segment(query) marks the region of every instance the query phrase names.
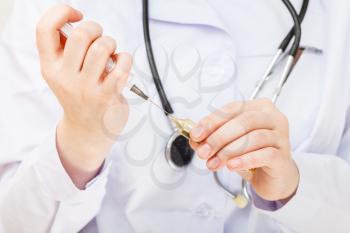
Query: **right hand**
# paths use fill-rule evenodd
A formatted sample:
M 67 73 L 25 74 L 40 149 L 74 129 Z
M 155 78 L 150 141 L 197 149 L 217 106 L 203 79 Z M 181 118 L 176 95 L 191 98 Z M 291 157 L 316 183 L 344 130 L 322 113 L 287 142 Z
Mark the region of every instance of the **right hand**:
M 126 83 L 131 67 L 131 56 L 125 53 L 115 54 L 116 43 L 112 38 L 102 35 L 102 29 L 98 24 L 91 22 L 83 22 L 74 29 L 67 40 L 63 39 L 58 30 L 67 22 L 76 22 L 82 20 L 82 14 L 76 10 L 66 5 L 59 5 L 52 8 L 42 17 L 37 26 L 37 43 L 40 59 L 42 75 L 54 93 L 65 112 L 57 128 L 57 148 L 63 165 L 77 187 L 83 189 L 88 181 L 96 176 L 115 140 L 105 131 L 112 132 L 114 136 L 120 134 L 128 119 L 128 105 L 120 93 Z M 107 61 L 112 55 L 116 61 L 115 68 L 108 74 L 104 73 Z

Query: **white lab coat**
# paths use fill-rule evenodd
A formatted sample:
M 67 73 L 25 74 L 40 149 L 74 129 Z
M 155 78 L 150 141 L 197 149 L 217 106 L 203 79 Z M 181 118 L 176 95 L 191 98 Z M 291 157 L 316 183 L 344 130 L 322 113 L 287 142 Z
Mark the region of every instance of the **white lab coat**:
M 61 165 L 55 146 L 55 129 L 63 111 L 41 76 L 35 44 L 35 24 L 45 8 L 59 1 L 49 0 L 33 1 L 17 0 L 13 14 L 2 36 L 0 47 L 1 72 L 0 77 L 0 231 L 9 233 L 26 232 L 94 232 L 107 233 L 116 232 L 159 233 L 200 232 L 204 233 L 263 232 L 350 232 L 350 88 L 350 2 L 346 0 L 315 0 L 311 2 L 303 27 L 302 46 L 319 49 L 322 53 L 306 49 L 285 87 L 277 106 L 289 117 L 294 158 L 300 171 L 300 183 L 297 193 L 286 205 L 278 209 L 271 203 L 255 198 L 254 203 L 242 210 L 235 207 L 231 200 L 218 188 L 203 162 L 196 158 L 188 168 L 180 171 L 173 171 L 164 160 L 164 147 L 172 130 L 163 114 L 125 91 L 131 110 L 130 118 L 122 136 L 118 138 L 100 174 L 88 184 L 86 190 L 77 190 Z M 150 0 L 151 33 L 156 58 L 166 91 L 177 115 L 198 120 L 213 110 L 231 101 L 246 99 L 266 67 L 282 38 L 292 25 L 289 15 L 281 3 L 277 1 L 213 0 Z M 105 32 L 118 40 L 118 51 L 127 51 L 135 55 L 132 80 L 158 100 L 148 67 L 143 44 L 141 16 L 141 1 L 106 0 L 66 1 L 84 12 L 85 18 L 97 21 L 104 27 Z M 224 169 L 219 175 L 223 183 L 232 190 L 240 190 L 240 177 Z M 280 73 L 276 72 L 261 96 L 270 96 Z M 294 0 L 294 4 L 299 9 L 302 1 Z

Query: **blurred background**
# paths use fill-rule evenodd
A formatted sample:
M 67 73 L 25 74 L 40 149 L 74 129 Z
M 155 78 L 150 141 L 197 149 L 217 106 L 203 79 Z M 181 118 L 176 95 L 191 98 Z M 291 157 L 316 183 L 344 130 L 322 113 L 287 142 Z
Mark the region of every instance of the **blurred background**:
M 11 12 L 13 2 L 15 1 L 11 0 L 0 0 L 0 30 L 2 29 L 10 12 Z

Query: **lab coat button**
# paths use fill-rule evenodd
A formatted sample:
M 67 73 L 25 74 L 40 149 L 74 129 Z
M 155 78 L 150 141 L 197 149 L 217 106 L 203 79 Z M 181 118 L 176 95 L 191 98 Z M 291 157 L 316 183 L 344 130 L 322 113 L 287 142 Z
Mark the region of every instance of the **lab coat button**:
M 194 214 L 199 217 L 204 218 L 206 218 L 210 216 L 211 214 L 211 207 L 207 204 L 205 203 L 200 204 L 194 211 Z

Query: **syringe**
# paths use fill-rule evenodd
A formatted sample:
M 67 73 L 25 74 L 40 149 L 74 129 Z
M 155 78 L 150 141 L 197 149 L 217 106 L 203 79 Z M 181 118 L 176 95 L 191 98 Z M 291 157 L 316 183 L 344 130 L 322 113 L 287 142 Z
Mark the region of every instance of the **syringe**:
M 137 95 L 146 101 L 150 102 L 152 104 L 158 108 L 166 114 L 173 123 L 174 125 L 182 135 L 189 139 L 190 130 L 192 129 L 195 124 L 192 120 L 186 119 L 181 119 L 174 116 L 173 114 L 169 113 L 165 110 L 159 105 L 155 102 L 147 95 L 139 87 L 129 82 L 125 85 L 129 90 Z M 61 29 L 60 30 L 61 34 L 66 38 L 68 38 L 74 28 L 70 23 L 65 23 Z M 109 73 L 114 69 L 115 63 L 113 59 L 109 58 L 106 65 L 105 72 Z
M 143 99 L 150 102 L 159 108 L 167 114 L 170 114 L 163 110 L 160 106 L 150 99 L 148 95 L 147 95 L 137 86 L 136 85 L 129 82 L 126 85 L 126 86 L 129 90 L 137 95 Z M 73 30 L 75 28 L 69 23 L 65 23 L 61 29 L 60 30 L 61 34 L 66 38 L 68 38 Z M 109 58 L 106 65 L 105 70 L 108 73 L 110 73 L 113 69 L 115 65 L 115 63 L 113 59 L 111 58 Z

